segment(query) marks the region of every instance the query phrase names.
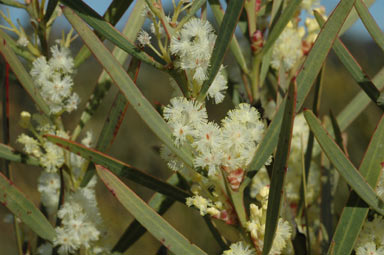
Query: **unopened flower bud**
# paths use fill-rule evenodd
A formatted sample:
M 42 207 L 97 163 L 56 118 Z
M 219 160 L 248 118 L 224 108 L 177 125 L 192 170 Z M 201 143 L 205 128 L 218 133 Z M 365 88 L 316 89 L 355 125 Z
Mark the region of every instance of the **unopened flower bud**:
M 22 128 L 26 128 L 25 129 L 29 127 L 30 123 L 31 115 L 29 112 L 23 111 L 22 111 L 20 115 L 20 119 L 19 124 Z
M 253 52 L 257 52 L 263 47 L 264 41 L 263 33 L 259 30 L 258 30 L 254 32 L 251 39 L 251 47 Z
M 256 0 L 255 3 L 255 11 L 258 12 L 260 11 L 262 2 L 261 0 Z
M 207 209 L 207 213 L 212 216 L 215 217 L 219 217 L 220 215 L 220 211 L 217 209 L 213 207 L 211 207 Z

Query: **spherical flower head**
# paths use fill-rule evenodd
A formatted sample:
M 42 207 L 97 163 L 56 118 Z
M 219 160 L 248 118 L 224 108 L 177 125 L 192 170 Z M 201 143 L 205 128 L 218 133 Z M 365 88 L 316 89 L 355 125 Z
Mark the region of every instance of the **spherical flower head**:
M 163 115 L 165 120 L 169 122 L 182 122 L 186 124 L 190 124 L 194 126 L 198 126 L 201 124 L 206 123 L 208 118 L 206 110 L 202 103 L 200 103 L 194 100 L 189 100 L 184 97 L 176 97 L 171 99 L 170 104 L 164 108 Z
M 227 80 L 223 73 L 224 72 L 223 67 L 222 65 L 220 69 L 214 80 L 208 90 L 207 95 L 208 98 L 213 98 L 216 105 L 220 103 L 224 100 L 227 87 Z
M 208 171 L 208 176 L 213 177 L 217 176 L 219 172 L 221 161 L 222 155 L 221 157 L 221 153 L 219 150 L 213 152 L 207 151 L 203 153 L 198 154 L 195 158 L 193 162 L 195 168 L 202 168 Z
M 185 141 L 186 143 L 187 138 L 192 136 L 194 134 L 195 130 L 193 127 L 187 124 L 184 124 L 180 122 L 171 122 L 169 123 L 173 131 L 172 133 L 175 139 L 175 143 L 176 145 L 180 145 L 184 144 Z
M 365 243 L 361 246 L 360 246 L 355 249 L 356 253 L 356 255 L 383 255 L 384 253 L 384 247 L 382 246 L 378 246 L 373 242 L 368 242 L 366 243 Z
M 23 48 L 28 46 L 29 42 L 28 38 L 23 34 L 24 35 L 21 35 L 18 39 L 16 43 L 18 46 L 23 47 Z
M 65 74 L 69 74 L 73 72 L 74 64 L 73 58 L 70 55 L 70 51 L 68 48 L 61 46 L 55 45 L 50 48 L 50 49 L 52 56 L 49 61 L 50 66 L 54 69 L 54 70 L 62 72 Z
M 56 74 L 51 77 L 53 78 L 42 85 L 41 93 L 42 95 L 46 100 L 55 104 L 61 104 L 64 99 L 70 96 L 72 85 L 73 87 L 73 82 L 71 77 L 67 75 L 63 76 L 63 78 L 60 74 Z
M 48 82 L 53 71 L 51 66 L 48 63 L 45 57 L 43 56 L 42 56 L 35 59 L 32 64 L 32 68 L 30 71 L 30 73 L 33 79 L 37 86 L 41 86 L 47 82 L 47 80 Z
M 74 63 L 73 59 L 70 55 L 70 52 L 68 48 L 56 45 L 51 47 L 52 57 L 47 61 L 45 57 L 39 57 L 33 62 L 33 66 L 30 72 L 35 84 L 36 84 L 40 91 L 39 91 L 44 100 L 48 103 L 50 109 L 50 113 L 55 114 L 60 114 L 65 111 L 70 112 L 77 108 L 80 99 L 76 93 L 72 93 L 73 81 L 72 77 L 69 75 L 73 73 Z
M 60 246 L 59 250 L 58 248 L 58 253 L 61 255 L 65 255 L 70 254 L 74 252 L 79 248 L 79 244 L 77 240 L 73 237 L 76 237 L 69 231 L 61 227 L 58 227 L 54 230 L 56 231 L 56 235 L 54 240 L 53 241 L 54 246 Z
M 170 105 L 166 106 L 163 112 L 164 118 L 167 122 L 171 129 L 177 145 L 181 145 L 186 141 L 189 136 L 193 136 L 196 130 L 196 128 L 203 124 L 207 122 L 207 113 L 205 107 L 200 103 L 196 101 L 192 100 L 188 100 L 183 97 L 177 97 L 171 99 Z
M 47 172 L 56 172 L 58 168 L 60 168 L 64 163 L 64 151 L 59 147 L 50 142 L 46 142 L 44 145 L 44 148 L 46 152 L 41 158 L 40 156 L 40 164 L 44 167 Z
M 138 35 L 137 37 L 137 41 L 138 41 L 140 47 L 145 47 L 145 46 L 150 44 L 151 37 L 145 30 L 141 30 Z
M 247 244 L 246 244 L 242 242 L 238 242 L 236 243 L 232 243 L 229 250 L 224 251 L 222 255 L 256 255 L 256 251 Z
M 40 192 L 42 205 L 43 204 L 47 209 L 49 214 L 52 214 L 57 209 L 59 200 L 60 186 L 60 176 L 56 173 L 49 173 L 45 171 L 43 171 L 40 176 L 38 180 L 38 191 Z
M 383 246 L 384 248 L 384 220 L 382 216 L 379 216 L 375 213 L 374 218 L 371 222 L 367 218 L 366 220 L 361 231 L 360 231 L 358 239 L 355 246 L 356 250 L 359 247 L 363 246 L 367 243 L 372 242 L 376 244 L 378 246 Z
M 265 126 L 260 117 L 260 114 L 257 109 L 246 103 L 240 103 L 235 109 L 228 112 L 227 117 L 223 121 L 223 127 L 230 125 L 234 123 L 239 123 L 244 126 L 248 130 L 249 138 L 254 142 L 258 143 L 262 138 L 264 131 Z
M 303 55 L 302 46 L 302 38 L 304 34 L 304 30 L 301 28 L 295 28 L 291 21 L 283 31 L 278 38 L 275 43 L 273 47 L 271 65 L 274 69 L 278 70 L 282 67 L 286 72 L 292 69 L 298 62 Z
M 291 228 L 288 222 L 283 220 L 279 217 L 277 229 L 275 235 L 271 249 L 270 253 L 273 254 L 281 254 L 282 251 L 286 245 L 291 236 L 291 232 L 292 232 Z
M 40 157 L 42 153 L 40 149 L 40 143 L 35 139 L 25 134 L 21 134 L 16 141 L 24 145 L 24 151 L 27 153 L 32 155 L 36 157 Z
M 70 97 L 66 100 L 65 106 L 65 110 L 69 113 L 73 111 L 74 110 L 76 110 L 80 102 L 80 98 L 78 94 L 76 93 L 72 93 Z
M 61 219 L 62 226 L 56 228 L 57 237 L 54 241 L 54 246 L 60 246 L 59 251 L 62 250 L 62 254 L 71 253 L 82 247 L 86 249 L 90 248 L 100 237 L 100 232 L 98 228 L 102 222 L 100 214 L 98 210 L 94 189 L 97 180 L 94 177 L 87 186 L 67 195 L 66 202 L 61 207 L 56 216 Z
M 216 38 L 213 28 L 208 21 L 206 21 L 196 18 L 191 18 L 182 28 L 179 33 L 172 37 L 170 47 L 171 53 L 179 57 L 178 66 L 184 70 L 193 72 L 193 79 L 200 83 L 207 79 L 206 73 L 209 65 L 210 58 Z
M 193 146 L 201 153 L 210 152 L 215 152 L 220 146 L 222 142 L 222 139 L 220 127 L 216 124 L 212 122 L 207 122 L 209 123 L 204 123 L 200 125 L 195 134 Z

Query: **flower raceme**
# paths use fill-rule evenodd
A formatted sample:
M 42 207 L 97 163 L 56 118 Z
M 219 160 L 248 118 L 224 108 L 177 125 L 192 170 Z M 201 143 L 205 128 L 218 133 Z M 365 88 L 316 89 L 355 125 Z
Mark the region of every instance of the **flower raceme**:
M 30 72 L 35 84 L 44 100 L 46 101 L 50 108 L 50 113 L 59 115 L 65 111 L 70 112 L 76 109 L 80 99 L 78 95 L 72 92 L 73 82 L 72 76 L 74 64 L 73 59 L 70 55 L 69 49 L 63 46 L 54 45 L 51 48 L 52 57 L 48 60 L 43 56 L 36 58 L 32 64 L 33 66 Z
M 238 190 L 245 174 L 245 169 L 252 159 L 264 131 L 264 124 L 258 111 L 246 103 L 240 104 L 233 110 L 229 111 L 226 118 L 221 121 L 221 125 L 208 120 L 208 115 L 205 106 L 201 103 L 195 100 L 182 97 L 171 98 L 170 104 L 164 108 L 163 115 L 171 130 L 176 146 L 190 146 L 193 151 L 193 166 L 195 170 L 191 172 L 168 148 L 163 147 L 160 154 L 167 162 L 170 168 L 183 174 L 189 174 L 193 181 L 192 190 L 194 196 L 187 199 L 187 205 L 199 208 L 201 216 L 207 214 L 231 224 L 236 223 L 236 215 L 232 206 L 226 198 L 225 189 L 222 184 L 223 175 L 232 190 Z
M 190 144 L 194 150 L 194 167 L 197 169 L 204 169 L 209 177 L 216 178 L 220 173 L 221 168 L 230 174 L 238 169 L 245 169 L 250 162 L 255 152 L 258 143 L 261 139 L 264 131 L 264 124 L 260 118 L 259 112 L 248 104 L 239 104 L 236 109 L 229 112 L 226 118 L 222 120 L 221 125 L 208 121 L 208 117 L 207 112 L 203 104 L 193 100 L 188 100 L 183 97 L 172 98 L 169 106 L 164 107 L 164 117 L 171 129 L 177 146 L 180 146 L 186 143 Z M 237 189 L 239 184 L 231 188 Z
M 160 48 L 164 48 L 167 54 L 159 52 L 151 43 L 152 36 L 147 32 L 143 30 L 137 35 L 137 40 L 140 47 L 149 46 L 158 56 L 163 58 L 169 53 L 175 57 L 174 63 L 175 67 L 184 71 L 188 79 L 188 89 L 195 98 L 198 94 L 204 81 L 208 78 L 207 73 L 213 49 L 216 39 L 213 27 L 208 21 L 195 18 L 191 18 L 187 23 L 183 25 L 181 29 L 172 36 L 168 47 L 168 43 L 166 43 L 167 46 L 163 46 L 161 40 L 164 36 L 164 31 L 160 25 L 150 16 L 152 20 L 151 27 L 151 33 L 159 40 L 158 43 L 162 45 Z M 225 71 L 222 65 L 220 70 L 213 81 L 207 93 L 208 98 L 212 98 L 216 104 L 221 103 L 224 99 L 227 86 L 227 79 L 225 75 Z M 170 18 L 166 17 L 167 21 L 170 22 Z

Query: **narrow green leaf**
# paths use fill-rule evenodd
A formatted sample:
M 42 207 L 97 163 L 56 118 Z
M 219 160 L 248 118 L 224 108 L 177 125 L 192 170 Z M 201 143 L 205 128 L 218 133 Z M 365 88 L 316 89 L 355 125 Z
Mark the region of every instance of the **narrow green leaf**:
M 280 17 L 277 20 L 275 24 L 272 24 L 271 31 L 262 50 L 263 54 L 267 54 L 267 52 L 271 49 L 273 45 L 285 28 L 288 23 L 292 18 L 294 15 L 298 10 L 302 1 L 303 0 L 292 0 L 287 6 L 284 10 Z
M 229 45 L 230 49 L 241 69 L 245 74 L 249 73 L 249 70 L 247 66 L 246 61 L 241 49 L 238 41 L 235 35 L 234 34 Z M 217 0 L 209 0 L 209 3 L 211 7 L 211 9 L 218 24 L 221 25 L 224 15 L 221 6 L 220 2 Z
M 129 105 L 125 97 L 120 93 L 118 93 L 115 98 L 102 129 L 100 134 L 95 149 L 101 152 L 105 152 L 108 148 L 113 142 L 117 134 L 121 124 L 124 118 L 124 116 Z M 81 183 L 81 187 L 85 187 L 93 177 L 95 173 L 95 168 L 93 164 L 89 164 L 86 172 L 83 178 Z
M 353 78 L 358 84 L 366 93 L 371 99 L 374 103 L 378 104 L 377 101 L 380 95 L 380 91 L 376 88 L 375 84 L 371 82 L 371 80 L 368 76 L 362 69 L 358 63 L 338 37 L 333 45 L 333 49 L 337 55 L 348 71 L 349 71 Z M 315 11 L 314 14 L 320 26 L 324 25 L 324 19 L 319 13 Z M 384 110 L 384 106 L 378 106 Z
M 304 167 L 303 165 L 305 176 L 305 182 L 307 182 L 311 165 L 313 152 L 314 142 L 314 136 L 313 131 L 309 130 L 308 140 L 305 153 L 304 156 Z M 324 77 L 325 63 L 317 79 L 315 84 L 314 91 L 313 103 L 312 108 L 315 115 L 318 115 L 320 104 L 322 87 L 323 75 Z M 302 202 L 305 202 L 306 196 L 304 193 L 304 183 L 303 181 L 301 182 L 300 193 L 301 195 L 299 203 L 299 208 L 304 205 L 305 206 L 306 205 Z M 307 212 L 305 209 L 305 213 Z
M 14 216 L 19 218 L 28 226 L 38 235 L 42 238 L 51 242 L 52 242 L 55 236 L 55 230 L 49 222 L 45 217 L 31 201 L 27 199 L 23 193 L 15 187 L 15 185 L 2 174 L 0 172 L 0 203 L 6 207 L 12 212 Z
M 116 25 L 125 12 L 129 7 L 132 2 L 132 0 L 127 0 L 123 1 L 117 0 L 113 0 L 108 7 L 103 16 L 106 22 L 110 23 L 112 26 Z M 76 68 L 77 67 L 82 63 L 89 57 L 91 56 L 91 53 L 88 48 L 84 45 L 83 45 L 77 54 L 74 60 L 74 64 Z M 140 16 L 141 12 L 136 14 L 134 9 L 131 14 L 129 20 L 130 20 L 132 16 L 139 16 L 145 19 L 146 18 L 141 15 Z M 131 29 L 134 30 L 141 28 L 136 26 L 137 24 L 132 23 Z M 137 1 L 136 6 L 146 4 L 142 2 L 144 1 Z M 97 32 L 96 33 L 101 40 L 105 39 L 102 35 Z M 135 40 L 130 38 L 129 38 L 131 40 Z
M 296 84 L 291 81 L 287 94 L 284 107 L 284 114 L 276 154 L 272 172 L 269 196 L 268 197 L 268 203 L 266 219 L 265 232 L 263 250 L 263 255 L 268 255 L 272 245 L 278 222 L 284 180 L 287 167 L 287 162 L 289 155 L 295 113 L 296 97 Z
M 305 99 L 309 92 L 315 79 L 318 74 L 339 31 L 345 19 L 352 8 L 354 1 L 346 0 L 341 0 L 324 25 L 316 40 L 314 45 L 308 55 L 296 79 L 298 88 L 297 91 L 297 100 L 296 109 L 299 110 L 303 104 Z M 279 107 L 272 122 L 268 128 L 257 150 L 256 150 L 254 158 L 248 166 L 249 170 L 257 170 L 261 168 L 270 156 L 277 144 L 280 125 L 283 115 L 283 108 Z M 242 185 L 247 185 L 250 180 L 246 179 Z
M 340 129 L 339 125 L 332 111 L 330 111 L 330 115 L 329 115 L 331 119 L 332 126 L 336 144 L 338 145 L 341 150 L 345 153 L 343 143 L 342 133 Z
M 244 8 L 246 15 L 242 14 L 239 19 L 239 24 L 240 26 L 243 22 L 243 31 L 242 31 L 245 37 L 251 38 L 251 37 L 256 30 L 257 21 L 258 15 L 259 13 L 255 12 L 256 8 L 256 0 L 249 0 L 251 1 L 246 1 L 244 4 Z
M 271 50 L 267 52 L 262 56 L 262 59 L 260 71 L 259 81 L 260 87 L 263 85 L 265 80 L 267 76 L 270 65 L 271 59 L 272 59 L 272 55 L 273 51 Z
M 210 64 L 208 70 L 208 77 L 203 84 L 200 92 L 199 99 L 204 99 L 209 88 L 216 76 L 219 70 L 223 60 L 224 56 L 233 37 L 236 28 L 237 22 L 240 16 L 245 0 L 238 0 L 236 1 L 230 1 L 227 6 L 227 8 L 222 21 L 210 60 Z
M 188 193 L 163 181 L 127 164 L 96 150 L 89 148 L 75 142 L 51 135 L 47 135 L 46 138 L 52 142 L 58 145 L 91 161 L 96 164 L 105 166 L 118 176 L 126 178 L 132 181 L 142 185 L 152 190 L 159 192 L 168 196 L 180 202 L 184 203 L 186 197 L 191 196 Z
M 115 28 L 107 22 L 91 8 L 83 2 L 79 1 L 61 0 L 67 7 L 62 9 L 67 13 L 66 17 L 72 24 L 74 26 L 73 22 L 73 18 L 75 14 L 70 14 L 70 11 L 68 11 L 68 7 L 72 8 L 72 12 L 76 13 L 80 17 L 85 21 L 99 33 L 115 45 L 127 52 L 132 56 L 142 61 L 159 69 L 161 69 L 164 67 L 159 63 L 154 60 L 154 59 L 138 48 L 129 40 L 125 37 Z M 81 30 L 80 32 L 77 28 L 77 32 L 81 35 Z M 93 34 L 98 40 L 97 36 Z M 76 24 L 80 24 L 78 21 Z M 86 30 L 89 30 L 88 26 Z
M 97 150 L 106 151 L 108 147 L 112 144 L 116 136 L 122 122 L 127 109 L 129 104 L 123 94 L 118 93 L 112 105 L 99 137 L 96 146 Z M 135 59 L 131 59 L 131 61 L 128 69 L 128 73 L 134 82 L 136 82 L 138 73 L 139 71 L 141 62 Z
M 355 8 L 362 21 L 370 34 L 374 40 L 383 51 L 384 51 L 384 34 L 383 32 L 378 25 L 375 20 L 370 13 L 369 10 L 365 4 L 363 0 L 356 0 L 355 4 Z
M 328 254 L 350 254 L 367 215 L 370 207 L 362 200 L 358 196 L 355 192 L 351 192 L 351 193 L 346 206 L 343 211 L 338 223 L 332 240 L 333 248 L 328 250 Z M 359 169 L 360 173 L 371 187 L 374 188 L 379 178 L 382 166 L 381 165 L 384 160 L 384 154 L 381 152 L 384 145 L 384 115 L 383 115 L 374 133 L 371 138 L 370 143 L 368 147 Z
M 274 0 L 272 4 L 271 17 L 271 24 L 273 24 L 277 13 L 278 13 L 283 2 L 282 0 L 275 0 L 275 2 Z
M 46 10 L 45 14 L 44 15 L 44 23 L 47 23 L 51 17 L 58 3 L 58 0 L 49 0 Z
M 28 72 L 26 70 L 21 62 L 13 51 L 9 46 L 7 40 L 3 36 L 3 31 L 0 35 L 0 49 L 1 53 L 5 59 L 9 64 L 12 70 L 23 87 L 34 101 L 38 107 L 42 112 L 48 116 L 50 115 L 48 106 L 36 88 L 32 79 Z
M 19 47 L 17 45 L 16 41 L 12 38 L 5 32 L 1 29 L 0 30 L 0 34 L 2 38 L 6 41 L 8 46 L 12 49 L 15 54 L 22 57 L 30 62 L 32 62 L 35 60 L 35 56 L 27 49 Z M 28 62 L 27 65 L 29 64 L 30 65 Z
M 95 149 L 101 152 L 105 152 L 108 148 L 113 142 L 119 130 L 125 114 L 127 110 L 129 105 L 126 99 L 122 93 L 118 93 L 115 98 L 103 126 L 101 131 Z M 81 187 L 85 187 L 95 174 L 95 168 L 93 164 L 89 164 L 86 172 L 81 183 Z M 136 81 L 137 75 L 134 74 L 137 73 L 141 63 L 132 57 L 130 66 L 128 72 L 131 77 Z
M 7 145 L 0 143 L 0 158 L 2 158 L 10 161 L 15 162 L 23 163 L 29 165 L 38 166 L 39 164 L 39 160 L 36 158 L 17 151 L 11 147 Z
M 104 14 L 103 17 L 104 18 L 106 22 L 113 24 L 111 25 L 116 25 L 117 23 L 125 13 L 133 2 L 135 1 L 131 0 L 127 0 L 123 1 L 119 0 L 113 0 Z M 137 1 L 136 5 L 137 4 L 142 1 Z
M 72 134 L 71 140 L 75 140 L 80 133 L 85 124 L 89 121 L 98 108 L 102 102 L 112 83 L 112 81 L 107 72 L 103 70 L 98 79 L 97 84 L 94 90 L 89 98 L 84 110 L 81 115 L 79 123 L 74 130 Z M 145 2 L 139 0 L 135 5 L 121 33 L 126 36 L 130 41 L 135 39 L 146 18 L 141 14 L 145 6 Z M 115 46 L 112 51 L 112 55 L 116 58 L 119 63 L 123 65 L 129 56 L 126 52 Z M 83 47 L 89 51 L 87 47 L 85 46 Z
M 364 111 L 371 101 L 364 91 L 360 91 L 337 116 L 337 120 L 340 126 L 340 129 L 343 131 Z M 373 83 L 377 85 L 378 90 L 383 90 L 384 86 L 384 68 L 382 68 L 375 76 L 372 80 Z
M 384 214 L 384 204 L 381 200 L 376 194 L 372 187 L 367 184 L 366 180 L 362 177 L 358 171 L 354 166 L 346 157 L 342 151 L 328 134 L 319 121 L 310 110 L 304 111 L 304 115 L 310 128 L 314 134 L 319 144 L 324 152 L 340 174 L 356 193 L 369 205 L 380 214 Z
M 327 21 L 322 28 L 316 40 L 303 65 L 297 77 L 298 90 L 297 99 L 297 110 L 299 110 L 304 102 L 305 99 L 310 90 L 315 79 L 320 71 L 321 67 L 327 56 L 329 51 L 333 44 L 341 27 L 352 8 L 355 0 L 341 0 L 338 5 L 332 13 Z
M 110 76 L 113 81 L 120 89 L 134 109 L 148 126 L 171 151 L 177 155 L 188 166 L 192 167 L 192 155 L 185 147 L 177 148 L 174 143 L 172 137 L 171 132 L 168 126 L 160 115 L 142 94 L 119 63 L 106 48 L 103 44 L 84 22 L 75 14 L 75 12 L 68 8 L 64 8 L 63 11 L 65 15 L 79 34 Z
M 348 16 L 341 30 L 340 31 L 340 35 L 343 35 L 356 21 L 360 18 L 354 8 Z M 368 7 L 372 5 L 376 0 L 365 0 L 364 2 Z
M 193 244 L 176 230 L 166 221 L 152 209 L 142 200 L 128 187 L 123 183 L 107 169 L 97 165 L 97 173 L 111 192 L 130 213 L 158 240 L 172 252 L 176 254 L 186 254 L 190 255 L 197 254 L 206 254 L 199 248 Z
M 135 219 L 127 228 L 123 234 L 115 245 L 112 251 L 124 252 L 142 236 L 147 230 Z M 148 202 L 148 206 L 155 210 L 160 215 L 164 214 L 173 204 L 174 200 L 167 197 L 159 193 L 155 193 L 152 197 Z M 167 184 L 168 183 L 174 186 L 180 186 L 180 180 L 177 174 L 173 173 L 167 180 Z
M 127 102 L 126 98 L 120 93 L 118 93 L 108 114 L 107 119 L 100 135 L 97 144 L 96 148 L 101 151 L 106 151 L 108 147 L 112 144 L 116 136 L 121 124 L 129 104 Z

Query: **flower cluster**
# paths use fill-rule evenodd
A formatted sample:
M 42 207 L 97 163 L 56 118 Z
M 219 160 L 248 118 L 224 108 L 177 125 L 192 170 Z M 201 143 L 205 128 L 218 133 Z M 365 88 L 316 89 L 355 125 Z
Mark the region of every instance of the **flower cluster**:
M 178 57 L 176 64 L 179 68 L 186 71 L 188 77 L 192 81 L 190 89 L 195 92 L 199 92 L 202 84 L 207 78 L 207 72 L 213 48 L 216 38 L 213 28 L 209 22 L 197 18 L 193 18 L 187 22 L 177 34 L 172 37 L 170 48 L 171 53 Z M 227 89 L 227 81 L 224 75 L 223 67 L 222 67 L 212 83 L 208 91 L 208 96 L 214 99 L 215 103 L 223 102 L 225 90 Z
M 48 141 L 44 136 L 48 134 L 58 136 L 69 140 L 68 134 L 54 125 L 50 123 L 49 119 L 37 114 L 32 117 L 32 120 L 37 123 L 37 127 L 32 125 L 31 116 L 28 112 L 21 112 L 21 126 L 30 130 L 35 136 L 33 137 L 23 133 L 19 135 L 17 142 L 21 143 L 24 147 L 24 151 L 28 154 L 37 158 L 40 164 L 44 169 L 38 179 L 38 190 L 41 195 L 41 201 L 50 215 L 57 210 L 58 206 L 60 187 L 60 178 L 58 171 L 65 163 L 69 164 L 74 178 L 77 179 L 81 178 L 83 164 L 85 160 L 76 154 L 70 153 L 68 162 L 64 162 L 66 158 L 64 150 L 60 147 Z M 92 136 L 89 131 L 82 141 L 85 146 L 90 146 Z
M 64 151 L 59 147 L 45 139 L 43 135 L 49 134 L 58 136 L 64 138 L 68 139 L 69 138 L 67 133 L 61 130 L 55 128 L 55 126 L 45 122 L 42 126 L 38 126 L 36 130 L 30 125 L 30 128 L 37 138 L 34 138 L 23 133 L 18 137 L 17 142 L 18 142 L 24 145 L 24 151 L 28 154 L 34 156 L 39 159 L 40 163 L 44 168 L 46 172 L 55 173 L 64 163 Z
M 228 175 L 232 188 L 236 189 L 242 180 L 245 169 L 252 159 L 259 141 L 262 137 L 264 130 L 264 123 L 261 121 L 259 112 L 248 104 L 240 104 L 235 109 L 228 112 L 227 117 L 222 120 L 221 126 L 213 122 L 207 121 L 207 113 L 205 107 L 199 102 L 181 97 L 171 99 L 171 104 L 164 108 L 164 117 L 171 129 L 177 146 L 189 143 L 194 150 L 194 168 L 206 170 L 209 177 L 213 178 L 219 174 L 222 168 Z
M 290 70 L 296 66 L 303 55 L 302 44 L 302 39 L 305 33 L 304 27 L 299 27 L 295 26 L 293 22 L 289 22 L 286 27 L 280 35 L 276 41 L 273 48 L 272 55 L 271 66 L 275 69 L 279 70 L 281 67 L 286 72 Z
M 74 252 L 82 247 L 89 249 L 100 237 L 100 230 L 98 229 L 102 222 L 101 216 L 98 209 L 96 199 L 94 188 L 96 184 L 96 178 L 94 177 L 85 188 L 78 189 L 76 192 L 68 194 L 66 201 L 61 207 L 57 214 L 61 220 L 62 226 L 56 227 L 56 237 L 53 242 L 54 246 L 60 246 L 58 250 L 59 254 L 66 254 Z
M 375 215 L 372 221 L 367 219 L 363 226 L 362 230 L 361 230 L 357 241 L 355 247 L 356 255 L 371 254 L 384 254 L 384 221 L 383 217 L 375 214 Z
M 250 204 L 250 219 L 247 223 L 247 230 L 250 232 L 252 240 L 256 249 L 256 251 L 259 255 L 262 252 L 264 243 L 265 228 L 267 207 L 268 202 L 269 186 L 264 186 L 259 193 L 258 199 L 262 206 L 260 207 L 254 204 Z M 291 237 L 292 232 L 291 227 L 287 221 L 285 221 L 281 218 L 279 218 L 277 228 L 272 246 L 269 254 L 282 254 L 283 251 Z
M 48 61 L 44 55 L 38 58 L 33 62 L 33 66 L 30 72 L 35 84 L 39 90 L 40 94 L 47 103 L 50 108 L 50 113 L 59 115 L 65 111 L 70 112 L 76 109 L 80 100 L 78 95 L 76 93 L 72 92 L 73 80 L 71 76 L 73 72 L 74 64 L 73 59 L 70 55 L 69 49 L 65 47 L 57 45 L 51 46 L 51 57 Z
M 216 38 L 213 28 L 209 22 L 197 18 L 193 18 L 184 25 L 177 35 L 173 36 L 170 47 L 171 53 L 179 57 L 177 64 L 178 64 L 180 68 L 190 73 L 194 80 L 200 83 L 207 79 L 207 71 L 211 55 Z
M 189 174 L 193 184 L 191 188 L 194 196 L 187 199 L 187 205 L 196 207 L 202 216 L 207 214 L 224 221 L 228 224 L 234 224 L 237 220 L 233 207 L 226 198 L 225 188 L 221 180 L 226 179 L 229 186 L 232 190 L 238 190 L 243 180 L 246 169 L 253 157 L 264 132 L 264 124 L 260 118 L 259 112 L 248 104 L 240 104 L 234 109 L 228 112 L 227 116 L 221 121 L 221 126 L 208 120 L 208 114 L 203 104 L 193 100 L 189 100 L 183 97 L 176 97 L 171 99 L 170 105 L 164 108 L 163 115 L 172 131 L 176 146 L 186 146 L 192 149 L 194 170 L 191 174 L 181 161 L 167 148 L 163 147 L 160 155 L 168 162 L 168 166 L 173 170 Z
M 68 135 L 64 132 L 55 129 L 52 125 L 47 124 L 44 126 L 37 129 L 41 132 L 36 133 L 39 139 L 38 140 L 25 134 L 20 135 L 17 140 L 20 143 L 24 145 L 24 151 L 29 154 L 35 156 L 40 161 L 40 165 L 44 167 L 44 170 L 41 174 L 38 180 L 38 190 L 41 195 L 41 202 L 46 208 L 49 214 L 51 214 L 57 210 L 59 198 L 60 184 L 60 178 L 57 172 L 60 167 L 64 164 L 65 160 L 63 149 L 52 143 L 41 136 L 44 134 L 53 134 L 64 138 L 68 138 Z
M 273 46 L 271 65 L 274 69 L 279 70 L 282 68 L 284 72 L 288 72 L 297 68 L 304 56 L 308 53 L 316 39 L 320 29 L 319 25 L 314 17 L 308 16 L 305 20 L 305 26 L 299 26 L 298 20 L 293 20 L 289 22 Z M 317 0 L 306 0 L 302 2 L 302 8 L 312 15 L 312 10 L 314 9 L 320 13 L 325 19 L 325 8 L 319 5 Z
M 255 250 L 248 245 L 242 242 L 238 242 L 230 245 L 230 249 L 225 251 L 224 251 L 222 255 L 254 255 L 256 254 Z
M 152 20 L 151 27 L 151 32 L 157 40 L 160 50 L 159 52 L 151 43 L 152 36 L 147 32 L 143 30 L 138 34 L 137 40 L 140 47 L 148 46 L 153 52 L 166 61 L 173 64 L 178 68 L 184 71 L 188 79 L 188 88 L 194 98 L 197 96 L 204 81 L 208 78 L 207 73 L 212 53 L 216 38 L 212 25 L 207 21 L 196 18 L 192 18 L 173 34 L 169 44 L 168 40 L 162 41 L 165 36 L 165 32 L 160 21 L 156 20 L 155 15 L 148 7 L 144 13 Z M 207 93 L 208 98 L 212 98 L 216 104 L 222 102 L 225 96 L 225 92 L 227 88 L 227 79 L 222 65 L 219 71 L 212 83 Z M 167 16 L 164 21 L 172 25 L 177 25 L 177 13 L 171 18 Z M 176 56 L 176 61 L 171 61 L 170 55 Z M 178 3 L 182 5 L 183 0 Z
M 186 205 L 190 207 L 193 206 L 199 209 L 201 217 L 207 214 L 217 218 L 220 216 L 220 211 L 218 210 L 222 209 L 222 204 L 219 202 L 214 203 L 208 199 L 205 198 L 199 195 L 196 195 L 192 197 L 188 197 L 186 200 Z

